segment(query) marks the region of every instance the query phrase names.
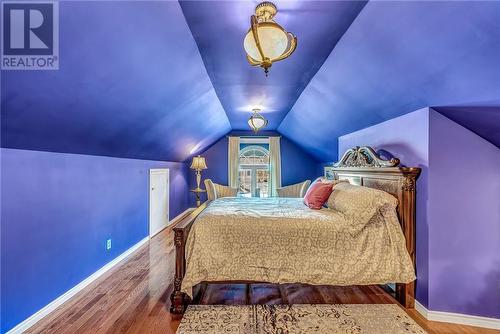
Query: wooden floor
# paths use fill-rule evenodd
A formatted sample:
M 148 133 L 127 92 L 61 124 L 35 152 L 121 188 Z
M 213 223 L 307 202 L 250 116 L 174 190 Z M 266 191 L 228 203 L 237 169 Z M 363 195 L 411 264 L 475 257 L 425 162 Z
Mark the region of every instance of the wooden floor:
M 168 312 L 170 302 L 169 297 L 173 287 L 174 258 L 173 235 L 170 229 L 166 229 L 113 270 L 102 277 L 31 328 L 27 333 L 45 333 L 49 334 L 68 333 L 160 333 L 164 334 L 175 333 L 180 321 Z M 333 288 L 329 287 L 303 287 L 299 289 L 296 285 L 281 285 L 257 284 L 252 286 L 242 285 L 199 286 L 196 297 L 197 303 L 221 303 L 244 304 L 250 302 L 273 303 L 311 303 L 315 302 L 338 303 L 395 303 L 394 299 L 377 286 Z M 415 311 L 406 312 L 431 334 L 487 334 L 500 333 L 499 331 L 427 321 Z

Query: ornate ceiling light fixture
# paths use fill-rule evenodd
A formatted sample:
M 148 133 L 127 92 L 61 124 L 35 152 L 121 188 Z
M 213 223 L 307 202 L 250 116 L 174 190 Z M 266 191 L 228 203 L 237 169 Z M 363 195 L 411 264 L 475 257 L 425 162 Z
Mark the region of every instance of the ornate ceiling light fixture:
M 259 66 L 263 68 L 267 77 L 269 69 L 274 62 L 282 60 L 290 56 L 295 51 L 297 44 L 297 38 L 291 33 L 287 31 L 273 20 L 277 12 L 276 6 L 270 2 L 262 2 L 255 8 L 255 15 L 251 15 L 251 26 L 244 39 L 244 48 L 247 55 L 247 59 L 252 66 Z
M 261 109 L 255 108 L 256 109 L 252 109 L 253 113 L 250 117 L 248 121 L 249 126 L 252 128 L 255 133 L 257 133 L 257 132 L 268 124 L 268 120 L 265 119 L 260 113 Z

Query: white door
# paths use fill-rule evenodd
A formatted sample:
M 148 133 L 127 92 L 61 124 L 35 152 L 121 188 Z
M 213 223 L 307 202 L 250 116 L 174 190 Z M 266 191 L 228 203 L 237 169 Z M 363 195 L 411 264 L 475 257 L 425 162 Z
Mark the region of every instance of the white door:
M 153 236 L 165 228 L 169 222 L 169 169 L 150 169 L 150 202 L 149 233 L 151 238 Z

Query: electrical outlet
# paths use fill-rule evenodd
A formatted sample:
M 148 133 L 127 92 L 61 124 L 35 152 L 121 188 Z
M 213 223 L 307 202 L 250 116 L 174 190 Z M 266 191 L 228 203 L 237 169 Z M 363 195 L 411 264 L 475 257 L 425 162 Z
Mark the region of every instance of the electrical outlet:
M 111 239 L 107 239 L 106 244 L 106 250 L 110 250 L 112 247 L 112 241 Z

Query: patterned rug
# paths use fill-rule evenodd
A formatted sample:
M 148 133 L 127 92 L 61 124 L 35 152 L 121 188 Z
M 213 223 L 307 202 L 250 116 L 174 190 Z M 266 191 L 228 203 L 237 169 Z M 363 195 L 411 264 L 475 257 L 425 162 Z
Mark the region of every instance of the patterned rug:
M 193 305 L 189 306 L 176 333 L 181 334 L 192 334 L 196 333 L 213 334 L 231 333 L 244 334 L 306 334 L 310 333 L 339 334 L 426 334 L 424 330 L 401 309 L 397 305 L 385 304 L 375 304 L 305 305 L 249 305 L 245 306 L 203 305 Z

